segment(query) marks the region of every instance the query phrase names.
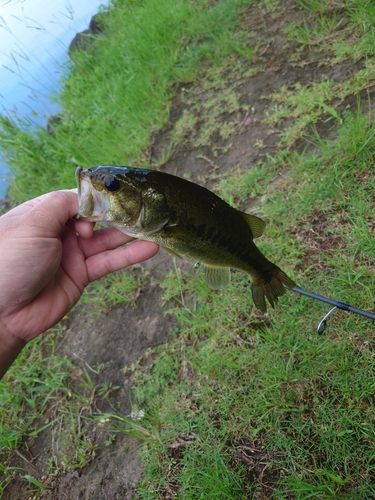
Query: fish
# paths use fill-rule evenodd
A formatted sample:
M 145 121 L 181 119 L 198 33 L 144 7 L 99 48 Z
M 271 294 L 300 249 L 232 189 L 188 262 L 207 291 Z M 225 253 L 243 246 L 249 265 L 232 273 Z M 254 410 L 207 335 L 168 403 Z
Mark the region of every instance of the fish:
M 231 278 L 231 268 L 245 272 L 250 277 L 252 298 L 255 305 L 263 314 L 267 311 L 266 298 L 273 308 L 279 299 L 286 291 L 285 287 L 293 288 L 297 285 L 276 265 L 266 258 L 253 241 L 264 233 L 265 222 L 256 216 L 242 212 L 231 206 L 211 191 L 197 184 L 177 176 L 159 171 L 121 166 L 99 166 L 84 168 L 79 166 L 76 170 L 79 209 L 76 217 L 82 220 L 95 222 L 99 221 L 106 222 L 128 235 L 157 243 L 174 256 L 197 261 L 203 269 L 208 286 L 213 289 L 219 289 L 228 285 Z

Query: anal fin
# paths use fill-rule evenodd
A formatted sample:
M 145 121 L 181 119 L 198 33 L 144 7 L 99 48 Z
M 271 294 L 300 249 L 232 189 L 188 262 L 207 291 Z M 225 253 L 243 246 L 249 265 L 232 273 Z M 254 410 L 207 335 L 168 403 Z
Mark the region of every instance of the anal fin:
M 206 279 L 207 285 L 212 289 L 220 289 L 225 287 L 229 285 L 231 277 L 230 267 L 216 267 L 205 265 L 203 264 L 204 271 Z

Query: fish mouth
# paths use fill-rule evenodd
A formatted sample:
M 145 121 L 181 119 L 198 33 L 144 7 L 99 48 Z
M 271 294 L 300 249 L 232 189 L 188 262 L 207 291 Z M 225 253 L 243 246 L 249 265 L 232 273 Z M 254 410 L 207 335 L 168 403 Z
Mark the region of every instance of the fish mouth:
M 90 169 L 85 169 L 79 166 L 76 168 L 76 178 L 78 189 L 78 212 L 76 218 L 77 219 L 94 222 L 107 220 L 106 215 L 110 208 L 109 201 L 105 195 L 94 188 L 90 175 Z

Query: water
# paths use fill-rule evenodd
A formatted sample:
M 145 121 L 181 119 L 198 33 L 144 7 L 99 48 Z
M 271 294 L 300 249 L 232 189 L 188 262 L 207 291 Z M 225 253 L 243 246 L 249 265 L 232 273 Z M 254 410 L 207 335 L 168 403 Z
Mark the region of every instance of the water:
M 58 90 L 64 62 L 68 59 L 67 48 L 77 32 L 87 29 L 91 18 L 98 10 L 103 1 L 91 0 L 0 0 L 0 113 L 5 114 L 15 114 L 35 124 L 46 125 L 48 117 L 58 111 L 58 105 L 49 98 Z M 10 174 L 8 166 L 0 160 L 0 199 L 5 196 Z

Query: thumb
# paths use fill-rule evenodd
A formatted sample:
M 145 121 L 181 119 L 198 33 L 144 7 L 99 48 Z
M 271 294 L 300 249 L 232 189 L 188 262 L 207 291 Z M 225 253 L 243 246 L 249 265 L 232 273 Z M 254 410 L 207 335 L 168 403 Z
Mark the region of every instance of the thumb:
M 61 231 L 66 222 L 78 212 L 78 197 L 75 190 L 62 190 L 48 193 L 27 202 L 14 209 L 14 215 L 21 215 L 22 224 L 17 227 L 25 236 L 56 237 Z

